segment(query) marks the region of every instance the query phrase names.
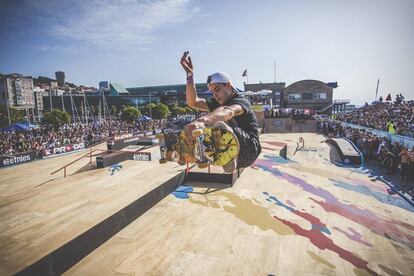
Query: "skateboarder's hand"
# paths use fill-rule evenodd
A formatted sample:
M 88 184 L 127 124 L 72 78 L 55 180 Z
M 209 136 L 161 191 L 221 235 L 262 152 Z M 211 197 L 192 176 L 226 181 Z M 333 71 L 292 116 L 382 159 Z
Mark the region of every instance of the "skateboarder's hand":
M 194 122 L 187 124 L 184 129 L 186 137 L 186 143 L 189 144 L 193 144 L 194 141 L 193 136 L 192 134 L 194 130 L 198 129 L 202 129 L 205 128 L 205 124 L 202 122 L 194 121 Z
M 192 63 L 191 58 L 188 51 L 185 51 L 180 61 L 181 64 L 187 75 L 193 73 L 193 67 Z

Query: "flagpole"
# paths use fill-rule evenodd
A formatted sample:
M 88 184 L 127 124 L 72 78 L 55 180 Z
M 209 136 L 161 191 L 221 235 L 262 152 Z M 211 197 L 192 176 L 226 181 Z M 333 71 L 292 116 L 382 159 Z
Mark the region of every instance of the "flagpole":
M 377 82 L 376 93 L 375 100 L 377 100 L 378 91 L 380 79 L 378 79 Z
M 274 83 L 276 83 L 276 59 L 274 59 Z

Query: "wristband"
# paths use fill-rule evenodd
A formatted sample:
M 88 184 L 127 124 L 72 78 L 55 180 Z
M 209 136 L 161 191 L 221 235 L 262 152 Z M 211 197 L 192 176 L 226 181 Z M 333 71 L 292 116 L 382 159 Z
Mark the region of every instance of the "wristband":
M 187 76 L 186 81 L 187 79 L 187 84 L 193 84 L 194 83 L 193 78 L 193 76 L 191 75 L 189 76 Z

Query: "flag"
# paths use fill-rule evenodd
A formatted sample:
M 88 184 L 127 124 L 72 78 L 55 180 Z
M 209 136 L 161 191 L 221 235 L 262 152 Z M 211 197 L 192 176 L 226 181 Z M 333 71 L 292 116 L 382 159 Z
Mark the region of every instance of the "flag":
M 247 70 L 246 68 L 242 74 L 242 77 L 246 77 L 247 75 Z
M 389 93 L 386 99 L 386 101 L 392 101 L 392 99 L 390 93 Z

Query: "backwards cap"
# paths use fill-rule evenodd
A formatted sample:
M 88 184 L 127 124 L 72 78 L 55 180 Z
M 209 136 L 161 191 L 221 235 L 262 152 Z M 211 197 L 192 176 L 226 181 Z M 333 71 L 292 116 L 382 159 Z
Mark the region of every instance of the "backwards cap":
M 212 84 L 225 84 L 230 83 L 231 85 L 231 81 L 230 76 L 223 72 L 217 72 L 210 75 L 209 74 L 207 81 L 207 85 Z M 232 84 L 231 86 L 232 88 L 235 93 L 238 93 L 238 91 Z
M 231 80 L 230 78 L 226 73 L 220 72 L 216 72 L 209 76 L 208 75 L 207 84 L 225 84 L 232 81 Z

